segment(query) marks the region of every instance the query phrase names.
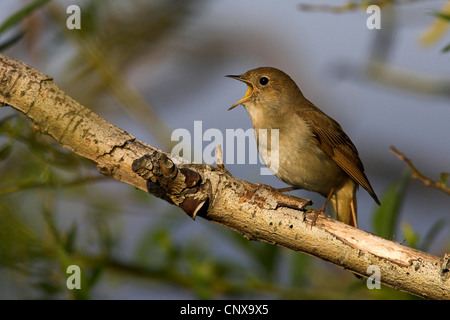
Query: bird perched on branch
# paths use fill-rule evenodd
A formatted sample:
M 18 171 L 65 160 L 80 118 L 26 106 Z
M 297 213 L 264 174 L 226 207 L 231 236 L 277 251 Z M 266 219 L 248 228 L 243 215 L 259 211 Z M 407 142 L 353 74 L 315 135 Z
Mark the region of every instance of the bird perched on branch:
M 357 210 L 356 191 L 359 185 L 366 189 L 376 203 L 380 203 L 364 172 L 363 165 L 359 157 L 357 149 L 338 123 L 323 112 L 305 97 L 294 81 L 283 71 L 269 67 L 262 67 L 248 71 L 241 75 L 231 75 L 227 76 L 241 81 L 247 84 L 247 91 L 244 97 L 228 109 L 232 109 L 241 104 L 245 107 L 251 119 L 255 132 L 259 151 L 265 163 L 279 179 L 297 189 L 304 189 L 316 192 L 327 198 L 321 210 L 323 212 L 328 201 L 330 201 L 338 220 L 357 228 Z M 271 139 L 262 140 L 261 132 L 273 132 L 278 129 L 278 145 L 272 145 Z

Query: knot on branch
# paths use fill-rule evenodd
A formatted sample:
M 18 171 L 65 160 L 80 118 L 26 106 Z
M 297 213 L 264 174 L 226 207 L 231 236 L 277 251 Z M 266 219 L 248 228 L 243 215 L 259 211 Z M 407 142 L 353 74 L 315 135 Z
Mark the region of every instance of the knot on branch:
M 191 169 L 183 167 L 178 167 L 166 154 L 155 151 L 135 160 L 132 165 L 132 170 L 141 177 L 147 180 L 147 186 L 148 192 L 153 194 L 165 200 L 182 208 L 194 220 L 198 212 L 208 200 L 207 194 L 200 189 L 202 182 L 201 174 Z

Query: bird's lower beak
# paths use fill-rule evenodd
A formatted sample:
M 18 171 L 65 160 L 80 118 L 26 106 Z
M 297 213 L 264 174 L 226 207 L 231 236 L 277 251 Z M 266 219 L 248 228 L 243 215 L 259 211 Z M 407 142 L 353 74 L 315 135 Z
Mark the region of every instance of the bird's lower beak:
M 252 95 L 253 91 L 253 87 L 249 81 L 242 79 L 241 75 L 226 75 L 226 77 L 232 78 L 243 82 L 247 84 L 247 91 L 244 97 L 231 106 L 228 110 L 230 110 L 234 108 L 245 101 L 249 97 Z

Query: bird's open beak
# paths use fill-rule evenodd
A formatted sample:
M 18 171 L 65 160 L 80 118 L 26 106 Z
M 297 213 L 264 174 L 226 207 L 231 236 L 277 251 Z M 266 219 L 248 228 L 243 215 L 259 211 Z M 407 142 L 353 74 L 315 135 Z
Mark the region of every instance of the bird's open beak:
M 247 91 L 244 97 L 230 107 L 228 110 L 230 110 L 234 108 L 245 101 L 249 97 L 251 96 L 253 92 L 253 88 L 252 84 L 248 81 L 244 79 L 243 79 L 241 75 L 226 75 L 226 77 L 232 78 L 243 82 L 247 84 Z

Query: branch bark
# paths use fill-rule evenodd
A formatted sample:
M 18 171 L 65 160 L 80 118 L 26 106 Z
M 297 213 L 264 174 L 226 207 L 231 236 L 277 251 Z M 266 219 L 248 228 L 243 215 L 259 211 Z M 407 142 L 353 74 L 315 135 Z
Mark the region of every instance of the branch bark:
M 235 178 L 222 166 L 215 167 L 184 163 L 166 153 L 138 140 L 132 135 L 111 124 L 81 105 L 53 83 L 52 78 L 21 62 L 0 54 L 0 106 L 8 105 L 20 111 L 33 121 L 35 125 L 58 141 L 63 146 L 82 156 L 95 162 L 100 172 L 113 178 L 149 192 L 181 208 L 192 218 L 199 216 L 237 231 L 249 239 L 266 242 L 309 254 L 365 277 L 372 275 L 367 270 L 370 265 L 378 266 L 381 276 L 381 282 L 397 289 L 430 299 L 450 299 L 450 253 L 440 258 L 373 235 L 363 230 L 357 229 L 322 215 L 318 217 L 315 226 L 311 226 L 312 210 L 306 211 L 305 207 L 310 201 L 278 193 L 274 190 Z

